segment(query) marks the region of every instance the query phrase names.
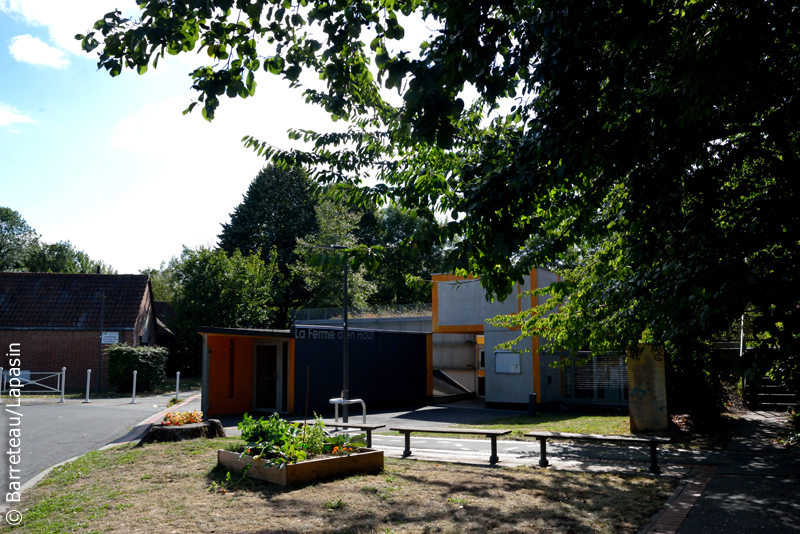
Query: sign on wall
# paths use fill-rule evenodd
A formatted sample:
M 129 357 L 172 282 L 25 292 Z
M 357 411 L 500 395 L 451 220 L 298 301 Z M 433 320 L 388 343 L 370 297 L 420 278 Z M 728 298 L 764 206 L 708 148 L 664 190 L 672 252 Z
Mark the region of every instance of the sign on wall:
M 495 354 L 495 374 L 522 374 L 521 368 L 520 353 L 509 351 L 497 351 Z
M 115 344 L 119 343 L 119 332 L 102 332 L 102 335 L 101 339 L 103 344 Z

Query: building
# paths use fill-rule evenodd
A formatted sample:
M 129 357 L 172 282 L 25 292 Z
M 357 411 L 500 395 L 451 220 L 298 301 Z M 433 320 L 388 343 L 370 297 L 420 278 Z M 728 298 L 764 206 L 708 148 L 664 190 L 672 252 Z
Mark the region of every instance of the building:
M 436 402 L 446 402 L 476 396 L 483 396 L 477 371 L 479 360 L 479 353 L 482 348 L 483 336 L 477 336 L 471 333 L 434 333 L 432 337 L 433 350 L 432 357 L 434 395 Z M 349 317 L 348 323 L 352 328 L 401 332 L 432 333 L 432 315 L 409 315 L 408 316 L 368 317 Z M 298 326 L 338 326 L 342 324 L 341 309 L 338 309 L 338 318 L 320 319 L 297 318 L 294 323 Z
M 208 416 L 254 412 L 273 412 L 312 416 L 334 411 L 329 399 L 340 397 L 343 389 L 343 328 L 326 326 L 297 326 L 289 330 L 271 330 L 235 328 L 199 327 L 198 332 L 203 338 L 202 371 L 202 411 Z M 390 406 L 426 404 L 432 402 L 432 351 L 431 334 L 351 328 L 348 332 L 349 399 L 361 398 L 370 410 Z M 351 414 L 360 414 L 360 405 L 351 409 Z
M 493 317 L 521 312 L 546 302 L 547 296 L 533 297 L 524 294 L 532 289 L 546 287 L 558 280 L 557 274 L 538 268 L 531 271 L 522 284 L 516 284 L 513 293 L 503 301 L 488 301 L 479 279 L 443 274 L 433 275 L 432 312 L 432 333 L 437 334 L 458 334 L 475 336 L 477 352 L 476 379 L 479 383 L 479 393 L 484 394 L 487 407 L 516 409 L 527 409 L 531 394 L 536 393 L 536 403 L 628 404 L 628 375 L 625 358 L 618 355 L 601 355 L 557 353 L 543 354 L 538 350 L 544 341 L 538 337 L 526 338 L 516 343 L 511 350 L 496 350 L 497 345 L 514 340 L 519 336 L 519 331 L 491 325 L 487 321 Z M 554 368 L 554 362 L 565 364 Z
M 12 343 L 18 343 L 23 370 L 34 372 L 56 372 L 66 367 L 66 389 L 80 389 L 86 386 L 87 369 L 92 369 L 92 389 L 96 390 L 99 378 L 101 389 L 108 389 L 107 356 L 100 355 L 101 335 L 103 344 L 126 343 L 133 345 L 154 343 L 157 324 L 151 286 L 147 275 L 66 274 L 54 273 L 24 273 L 2 272 L 0 276 L 0 344 L 5 352 Z

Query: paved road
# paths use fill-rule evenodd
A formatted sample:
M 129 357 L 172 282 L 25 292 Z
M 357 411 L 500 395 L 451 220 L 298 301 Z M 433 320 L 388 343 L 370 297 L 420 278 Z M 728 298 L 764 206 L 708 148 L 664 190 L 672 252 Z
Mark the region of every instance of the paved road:
M 84 405 L 80 400 L 68 400 L 66 404 L 50 403 L 33 403 L 23 400 L 22 407 L 12 407 L 7 404 L 0 406 L 0 432 L 3 457 L 0 461 L 0 480 L 8 481 L 9 429 L 17 417 L 12 411 L 21 415 L 19 428 L 21 444 L 21 462 L 15 467 L 20 469 L 21 481 L 25 483 L 45 469 L 61 462 L 100 448 L 123 436 L 143 420 L 165 408 L 170 396 L 139 397 L 136 404 L 130 404 L 130 399 L 98 399 Z

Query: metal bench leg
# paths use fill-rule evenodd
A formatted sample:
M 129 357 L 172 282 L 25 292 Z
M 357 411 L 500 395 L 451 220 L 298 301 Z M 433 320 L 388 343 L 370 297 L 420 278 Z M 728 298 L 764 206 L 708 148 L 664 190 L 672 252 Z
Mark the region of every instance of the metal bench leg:
M 538 439 L 540 443 L 540 454 L 539 467 L 548 467 L 549 463 L 546 456 L 546 439 L 548 438 L 543 437 L 539 437 Z
M 661 474 L 661 471 L 658 465 L 657 460 L 657 442 L 649 442 L 650 452 L 650 457 L 651 461 L 649 469 L 650 472 L 657 475 Z
M 334 404 L 335 410 L 335 422 L 339 423 L 338 422 L 338 404 Z
M 410 432 L 406 432 L 404 433 L 405 437 L 405 449 L 402 456 L 405 458 L 406 457 L 410 456 L 412 453 L 410 449 Z
M 367 448 L 372 448 L 372 431 L 368 429 L 366 430 L 367 444 Z
M 491 436 L 491 455 L 489 461 L 492 465 L 500 461 L 497 453 L 497 436 Z

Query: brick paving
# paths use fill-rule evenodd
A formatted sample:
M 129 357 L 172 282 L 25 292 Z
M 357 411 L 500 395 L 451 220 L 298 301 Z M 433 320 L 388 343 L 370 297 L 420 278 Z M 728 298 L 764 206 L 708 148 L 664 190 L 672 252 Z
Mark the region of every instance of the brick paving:
M 647 534 L 675 534 L 705 489 L 717 469 L 717 466 L 694 466 L 690 472 L 688 482 L 679 486 L 669 500 L 667 509 L 662 513 L 651 527 L 647 530 Z

